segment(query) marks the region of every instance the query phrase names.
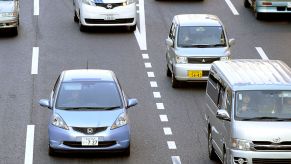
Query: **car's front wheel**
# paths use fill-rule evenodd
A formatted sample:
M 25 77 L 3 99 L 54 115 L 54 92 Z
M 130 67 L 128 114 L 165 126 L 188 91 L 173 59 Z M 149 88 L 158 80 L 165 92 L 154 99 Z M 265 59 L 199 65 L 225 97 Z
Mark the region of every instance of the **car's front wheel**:
M 49 156 L 55 156 L 56 154 L 55 150 L 49 146 L 48 147 L 48 152 Z
M 174 71 L 172 71 L 171 74 L 171 79 L 172 87 L 174 88 L 178 88 L 180 84 L 179 83 L 179 82 L 175 77 Z
M 76 11 L 74 13 L 74 22 L 78 22 L 79 21 Z
M 129 146 L 123 151 L 123 155 L 127 157 L 131 156 L 130 155 L 130 143 Z
M 216 155 L 213 147 L 212 140 L 212 134 L 210 128 L 208 131 L 208 151 L 209 159 L 211 160 L 215 160 L 216 159 Z

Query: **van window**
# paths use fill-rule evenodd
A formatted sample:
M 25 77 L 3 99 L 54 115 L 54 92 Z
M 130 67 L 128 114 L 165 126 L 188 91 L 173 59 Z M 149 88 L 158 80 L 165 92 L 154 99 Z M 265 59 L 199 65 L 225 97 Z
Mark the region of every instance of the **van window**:
M 211 74 L 210 73 L 209 78 L 207 82 L 207 91 L 206 91 L 209 96 L 212 100 L 218 107 L 219 108 L 221 108 L 223 101 L 223 100 L 225 89 L 215 77 Z
M 230 114 L 231 114 L 232 104 L 232 91 L 229 89 L 227 89 L 226 92 L 226 103 L 225 110 Z
M 219 91 L 218 102 L 217 104 L 219 105 L 217 105 L 219 109 L 226 107 L 224 106 L 226 105 L 222 102 L 224 102 L 225 88 L 219 84 L 219 89 L 220 87 Z

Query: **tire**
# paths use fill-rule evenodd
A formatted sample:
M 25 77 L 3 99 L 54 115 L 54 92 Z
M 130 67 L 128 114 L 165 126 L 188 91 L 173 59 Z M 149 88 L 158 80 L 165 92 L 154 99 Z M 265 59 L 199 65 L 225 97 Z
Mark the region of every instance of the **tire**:
M 171 77 L 171 73 L 172 74 L 168 66 L 167 67 L 167 74 L 166 72 L 167 77 Z
M 251 5 L 248 0 L 244 0 L 244 6 L 245 8 L 249 8 Z
M 85 32 L 86 30 L 86 26 L 84 26 L 81 22 L 79 18 L 79 29 L 81 32 Z
M 216 154 L 213 147 L 212 142 L 212 134 L 209 128 L 208 133 L 208 151 L 209 159 L 212 160 L 216 160 Z
M 171 76 L 172 88 L 178 88 L 179 86 L 179 82 L 175 77 L 175 75 L 172 71 Z
M 18 34 L 18 26 L 13 28 L 12 27 L 11 32 L 13 36 L 17 36 Z
M 130 143 L 129 146 L 123 151 L 123 155 L 127 157 L 131 156 L 130 155 Z
M 48 152 L 49 156 L 56 156 L 56 153 L 54 149 L 49 146 L 48 148 Z
M 77 16 L 76 11 L 74 13 L 74 22 L 79 22 L 79 20 Z
M 253 2 L 253 7 L 255 18 L 258 20 L 262 20 L 263 16 L 263 13 L 261 13 L 257 12 L 256 1 Z
M 136 29 L 136 24 L 132 26 L 129 26 L 128 28 L 129 33 L 130 32 L 134 32 Z

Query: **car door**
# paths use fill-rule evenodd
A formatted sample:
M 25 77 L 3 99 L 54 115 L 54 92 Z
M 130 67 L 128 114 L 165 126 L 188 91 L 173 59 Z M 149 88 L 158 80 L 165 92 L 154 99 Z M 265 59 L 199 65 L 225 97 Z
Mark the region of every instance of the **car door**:
M 172 40 L 173 41 L 173 45 L 171 46 L 167 45 L 167 60 L 169 68 L 173 71 L 172 68 L 173 68 L 172 66 L 175 59 L 174 60 L 175 56 L 175 45 L 176 35 L 177 25 L 173 22 L 171 26 L 168 38 Z

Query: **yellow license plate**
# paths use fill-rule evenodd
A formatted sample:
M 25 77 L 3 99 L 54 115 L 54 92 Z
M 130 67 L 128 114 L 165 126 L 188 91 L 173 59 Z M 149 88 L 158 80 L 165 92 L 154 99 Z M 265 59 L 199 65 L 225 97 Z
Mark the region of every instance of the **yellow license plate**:
M 202 70 L 189 70 L 188 73 L 188 77 L 195 78 L 201 78 L 202 76 Z

